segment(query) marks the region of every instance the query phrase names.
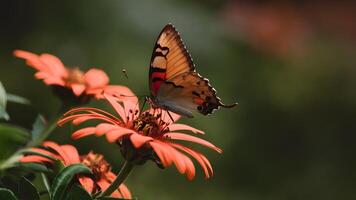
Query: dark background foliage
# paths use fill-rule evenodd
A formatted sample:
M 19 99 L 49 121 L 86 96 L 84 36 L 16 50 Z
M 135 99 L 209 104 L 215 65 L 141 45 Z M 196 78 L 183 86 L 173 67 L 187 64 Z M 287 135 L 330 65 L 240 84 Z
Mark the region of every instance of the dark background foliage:
M 226 103 L 238 101 L 240 105 L 238 109 L 220 110 L 208 117 L 198 115 L 193 119 L 183 121 L 207 132 L 206 138 L 223 149 L 224 153 L 219 155 L 207 149 L 199 149 L 207 154 L 215 169 L 215 177 L 205 181 L 199 168 L 196 180 L 189 182 L 173 168 L 162 171 L 152 163 L 136 168 L 126 183 L 134 194 L 141 199 L 238 199 L 243 200 L 292 199 L 355 199 L 356 175 L 354 154 L 356 150 L 356 64 L 356 48 L 355 3 L 342 3 L 322 1 L 240 1 L 174 1 L 155 0 L 149 1 L 44 1 L 1 1 L 0 12 L 0 79 L 8 91 L 31 99 L 32 106 L 8 104 L 11 122 L 30 128 L 38 112 L 48 117 L 58 109 L 59 102 L 42 82 L 33 78 L 34 71 L 25 65 L 23 61 L 12 56 L 13 49 L 22 49 L 40 53 L 50 53 L 60 57 L 67 66 L 77 66 L 84 70 L 93 67 L 103 68 L 108 74 L 112 84 L 127 85 L 139 95 L 143 96 L 149 94 L 147 81 L 149 60 L 155 39 L 163 26 L 170 21 L 179 29 L 200 73 L 210 79 L 220 96 Z M 75 128 L 65 127 L 56 130 L 51 138 L 62 144 L 75 143 L 83 154 L 91 150 L 105 154 L 114 165 L 114 171 L 119 170 L 122 158 L 115 146 L 106 144 L 104 139 L 92 137 L 73 142 L 68 135 Z M 125 68 L 129 76 L 128 81 L 121 72 Z M 92 106 L 105 106 L 105 103 L 92 102 Z

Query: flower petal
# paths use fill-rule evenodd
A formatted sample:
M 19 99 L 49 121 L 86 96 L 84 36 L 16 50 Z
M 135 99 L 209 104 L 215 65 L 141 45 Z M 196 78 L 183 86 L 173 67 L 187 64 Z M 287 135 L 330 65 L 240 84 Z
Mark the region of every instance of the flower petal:
M 20 162 L 26 163 L 28 162 L 43 163 L 52 163 L 53 161 L 47 158 L 41 156 L 35 155 L 27 155 L 29 156 L 24 156 L 20 158 Z
M 53 55 L 49 54 L 41 54 L 39 57 L 39 58 L 43 64 L 44 63 L 47 67 L 50 73 L 55 76 L 60 77 L 64 77 L 64 78 L 68 76 L 68 72 L 67 70 L 59 58 Z
M 136 133 L 136 132 L 130 129 L 125 128 L 117 126 L 116 129 L 110 131 L 106 133 L 106 137 L 109 142 L 111 143 L 115 142 L 120 138 L 125 135 Z
M 121 184 L 119 187 L 119 190 L 122 195 L 123 198 L 126 199 L 132 199 L 132 196 L 130 191 L 126 185 L 125 184 Z
M 83 128 L 78 130 L 73 133 L 71 137 L 76 140 L 77 139 L 81 139 L 79 138 L 85 137 L 89 135 L 95 134 L 96 128 L 94 127 L 85 127 L 87 128 Z
M 149 141 L 152 141 L 153 139 L 152 137 L 144 136 L 136 133 L 132 133 L 134 134 L 131 134 L 130 139 L 133 144 L 135 148 L 139 148 L 144 144 Z
M 80 84 L 71 84 L 71 87 L 73 92 L 76 96 L 80 96 L 84 91 L 86 87 L 84 86 L 86 85 Z
M 43 78 L 43 82 L 47 85 L 56 85 L 63 86 L 65 85 L 64 81 L 57 78 L 53 78 L 52 77 L 44 79 Z
M 43 144 L 44 147 L 47 147 L 52 149 L 58 153 L 63 160 L 65 165 L 69 165 L 73 163 L 72 162 L 71 154 L 66 154 L 69 152 L 64 151 L 61 146 L 53 142 L 47 141 L 46 140 Z M 75 153 L 74 151 L 73 153 Z
M 21 58 L 25 59 L 28 65 L 34 68 L 39 71 L 48 71 L 48 69 L 46 65 L 39 60 L 39 56 L 33 53 L 27 51 L 19 50 L 15 50 L 14 53 L 15 56 Z
M 102 178 L 102 180 L 101 178 L 98 182 L 97 180 L 97 183 L 101 189 L 101 191 L 104 191 L 109 187 L 110 183 L 106 180 Z M 120 191 L 116 190 L 109 196 L 116 198 L 122 198 L 122 195 L 118 192 Z
M 100 88 L 105 86 L 109 83 L 109 79 L 106 73 L 102 70 L 93 68 L 94 69 L 91 69 L 85 73 L 84 78 L 89 88 Z
M 102 123 L 96 126 L 95 134 L 98 136 L 101 136 L 108 132 L 117 128 L 117 125 L 115 125 L 107 123 Z
M 171 145 L 171 143 L 162 142 L 158 142 L 163 146 L 165 146 L 164 148 L 165 150 L 170 152 L 171 158 L 179 172 L 182 174 L 186 174 L 188 179 L 191 180 L 194 178 L 195 174 L 195 168 L 190 158 L 178 151 Z
M 190 126 L 183 124 L 171 124 L 167 127 L 169 131 L 185 130 L 187 130 L 197 134 L 204 134 L 204 132 L 200 130 L 194 128 Z
M 167 110 L 162 110 L 164 109 L 161 110 L 162 114 L 161 112 L 162 117 L 161 118 L 164 122 L 168 123 L 172 123 L 178 121 L 179 120 L 181 116 L 172 112 L 171 112 Z M 172 120 L 171 118 L 172 116 Z M 173 122 L 172 121 L 173 118 Z
M 108 100 L 111 105 L 120 116 L 122 120 L 123 120 L 126 124 L 127 120 L 124 109 L 115 99 L 115 98 L 109 95 L 104 94 L 105 98 Z
M 122 196 L 122 198 L 127 199 L 132 199 L 131 193 L 128 188 L 125 184 L 121 184 L 118 189 Z M 110 181 L 108 182 L 113 182 L 115 180 L 116 176 L 114 173 L 110 171 L 111 172 L 109 172 L 105 174 L 107 179 Z
M 32 151 L 33 151 L 43 154 L 50 156 L 54 158 L 58 157 L 57 156 L 57 155 L 51 152 L 41 148 L 33 147 L 29 149 Z
M 165 146 L 164 146 L 160 143 L 154 140 L 155 141 L 151 141 L 150 144 L 153 149 L 159 158 L 165 168 L 169 167 L 172 163 L 172 160 L 170 152 L 165 150 Z
M 133 101 L 125 99 L 124 101 L 123 99 L 124 109 L 128 120 L 134 120 L 139 114 L 139 106 L 137 101 L 136 105 Z
M 211 165 L 207 158 L 203 155 L 195 151 L 184 146 L 179 144 L 171 143 L 171 145 L 187 153 L 197 160 L 199 164 L 202 168 L 205 174 L 205 175 L 206 178 L 210 178 L 211 175 L 213 175 L 213 170 Z
M 160 108 L 157 108 L 155 109 L 151 107 L 148 111 L 150 114 L 155 115 L 158 113 L 156 112 L 160 113 L 161 116 L 160 119 L 169 124 L 173 123 L 178 120 L 179 120 L 180 116 L 180 115 L 168 111 Z
M 181 133 L 171 132 L 167 133 L 166 132 L 165 136 L 171 139 L 176 140 L 181 140 L 190 141 L 210 148 L 218 152 L 218 153 L 222 153 L 222 150 L 211 143 L 207 141 L 197 137 Z
M 35 73 L 35 78 L 38 79 L 44 79 L 42 80 L 46 83 L 44 84 L 51 85 L 58 85 L 63 86 L 65 85 L 65 81 L 64 83 L 63 79 L 50 75 L 49 73 L 40 71 L 40 72 Z
M 77 150 L 74 146 L 70 145 L 61 145 L 61 147 L 66 154 L 69 155 L 70 155 L 71 160 L 71 164 L 80 163 L 80 159 L 79 154 Z
M 134 105 L 138 105 L 138 99 L 136 95 L 127 87 L 118 85 L 109 85 L 104 88 L 104 93 L 108 95 L 113 96 L 120 102 L 125 101 L 127 100 L 132 102 Z
M 181 174 L 184 174 L 186 170 L 186 166 L 184 161 L 183 154 L 182 154 L 170 146 L 166 144 L 165 143 L 166 148 L 164 148 L 168 151 L 170 151 L 171 156 L 172 160 L 174 163 L 176 167 Z
M 78 179 L 80 183 L 86 191 L 90 194 L 93 192 L 94 185 L 94 181 L 91 178 L 83 176 L 79 176 L 79 178 Z

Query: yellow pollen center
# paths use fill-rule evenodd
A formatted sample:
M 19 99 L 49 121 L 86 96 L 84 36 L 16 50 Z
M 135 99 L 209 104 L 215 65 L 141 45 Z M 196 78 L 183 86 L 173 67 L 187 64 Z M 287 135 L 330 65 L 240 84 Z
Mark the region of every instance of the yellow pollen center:
M 111 167 L 109 163 L 105 160 L 103 155 L 94 153 L 92 152 L 90 152 L 86 155 L 81 157 L 81 163 L 83 164 L 92 170 L 93 173 L 96 178 L 104 177 L 106 173 L 110 172 L 111 171 Z
M 68 69 L 68 77 L 66 78 L 66 82 L 69 84 L 84 84 L 85 82 L 84 77 L 84 73 L 82 71 L 77 68 L 71 68 L 73 69 Z
M 160 135 L 161 131 L 161 127 L 159 123 L 159 117 L 153 115 L 148 113 L 142 113 L 133 123 L 133 129 L 144 135 L 149 136 L 156 136 Z

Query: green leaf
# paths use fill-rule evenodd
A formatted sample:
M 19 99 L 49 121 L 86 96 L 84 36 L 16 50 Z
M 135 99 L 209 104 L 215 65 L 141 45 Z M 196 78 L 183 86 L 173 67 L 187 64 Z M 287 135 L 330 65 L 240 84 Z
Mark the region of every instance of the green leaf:
M 0 119 L 2 119 L 9 120 L 9 116 L 6 111 L 7 95 L 5 89 L 2 84 L 0 80 Z
M 18 149 L 26 143 L 28 142 L 29 138 L 29 133 L 25 130 L 19 127 L 7 124 L 0 123 L 0 167 L 1 169 L 3 164 L 1 161 L 5 160 L 6 159 L 11 155 Z M 5 166 L 8 167 L 10 166 Z
M 49 174 L 49 173 L 53 173 L 53 171 L 45 166 L 45 165 L 37 163 L 20 163 L 16 166 L 35 172 L 41 172 Z
M 128 199 L 121 198 L 107 197 L 100 197 L 95 200 L 126 200 Z
M 46 154 L 35 151 L 29 149 L 28 149 L 21 150 L 21 153 L 24 154 L 37 155 L 42 157 L 47 158 L 53 161 L 57 161 L 57 159 L 50 156 Z
M 91 174 L 91 170 L 85 166 L 81 164 L 75 164 L 66 167 L 60 171 L 60 172 L 54 179 L 51 188 L 51 200 L 62 200 L 66 193 L 66 190 L 71 181 L 76 174 Z
M 65 168 L 64 163 L 63 165 L 62 161 L 58 160 L 56 160 L 53 165 L 53 170 L 55 174 L 57 174 Z
M 48 179 L 46 175 L 47 174 L 41 173 L 40 176 L 41 174 L 41 178 L 46 189 L 46 190 L 50 196 L 50 184 Z
M 6 111 L 5 109 L 6 108 L 0 107 L 0 119 L 5 119 L 7 122 L 10 118 L 10 117 Z
M 69 192 L 67 197 L 66 200 L 92 200 L 92 198 L 88 192 L 82 187 L 76 184 L 74 184 Z
M 20 182 L 18 187 L 19 195 L 20 199 L 25 199 L 38 200 L 40 199 L 39 194 L 36 187 L 27 179 L 24 177 L 23 176 Z
M 27 99 L 23 97 L 13 94 L 7 93 L 7 102 L 11 102 L 21 104 L 26 104 L 26 105 L 30 104 L 30 101 Z
M 0 188 L 0 199 L 3 200 L 17 200 L 16 196 L 14 194 L 11 190 L 4 188 Z
M 43 116 L 42 115 L 38 115 L 32 127 L 31 136 L 32 134 L 32 139 L 33 141 L 37 140 L 46 127 L 47 123 L 47 122 Z
M 2 83 L 1 82 L 0 80 L 0 107 L 6 108 L 7 99 L 7 95 L 4 87 Z

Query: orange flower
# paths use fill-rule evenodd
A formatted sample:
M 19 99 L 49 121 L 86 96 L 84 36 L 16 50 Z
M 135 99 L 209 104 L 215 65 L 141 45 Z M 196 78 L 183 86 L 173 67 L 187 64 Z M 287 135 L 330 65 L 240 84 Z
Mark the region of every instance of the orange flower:
M 21 50 L 15 50 L 13 54 L 17 57 L 25 59 L 27 64 L 38 71 L 34 75 L 38 79 L 42 79 L 46 85 L 52 85 L 59 96 L 63 98 L 68 98 L 69 95 L 74 96 L 74 98 L 80 98 L 84 102 L 88 100 L 91 95 L 97 98 L 103 98 L 103 93 L 111 94 L 124 92 L 127 88 L 123 86 L 113 85 L 109 85 L 109 79 L 106 73 L 102 70 L 94 68 L 89 70 L 85 73 L 77 68 L 66 68 L 63 64 L 60 59 L 55 56 L 49 54 L 45 54 L 37 55 L 33 53 Z
M 180 116 L 160 109 L 150 109 L 140 114 L 137 97 L 119 99 L 123 102 L 123 106 L 117 102 L 118 98 L 106 95 L 106 98 L 117 113 L 119 117 L 113 115 L 102 110 L 94 108 L 79 108 L 73 109 L 66 113 L 63 118 L 57 123 L 60 125 L 70 121 L 77 125 L 88 120 L 95 119 L 105 121 L 96 126 L 83 128 L 73 133 L 71 138 L 78 139 L 90 135 L 105 136 L 109 142 L 117 142 L 121 147 L 121 151 L 126 160 L 135 164 L 142 164 L 149 159 L 153 160 L 161 167 L 166 168 L 172 164 L 176 166 L 179 172 L 186 175 L 189 180 L 193 179 L 195 175 L 195 168 L 193 163 L 187 154 L 196 159 L 202 168 L 207 179 L 214 173 L 211 165 L 207 158 L 202 154 L 190 148 L 175 142 L 178 140 L 193 142 L 208 147 L 220 153 L 223 151 L 209 142 L 194 136 L 183 133 L 177 132 L 182 130 L 189 131 L 195 134 L 204 134 L 203 132 L 187 125 L 173 123 L 171 117 L 176 121 Z
M 105 161 L 103 155 L 93 153 L 93 152 L 88 153 L 87 155 L 79 156 L 77 149 L 71 145 L 59 145 L 53 142 L 47 141 L 43 143 L 43 147 L 48 149 L 37 148 L 33 147 L 32 150 L 36 152 L 44 154 L 60 160 L 65 166 L 67 166 L 78 163 L 82 163 L 83 164 L 92 170 L 93 174 L 90 179 L 88 176 L 82 175 L 78 176 L 78 180 L 86 191 L 91 194 L 94 194 L 99 191 L 103 191 L 107 189 L 116 176 L 111 170 L 110 164 Z M 19 162 L 25 162 L 48 163 L 52 164 L 54 162 L 47 158 L 37 155 L 26 155 L 21 158 Z M 112 197 L 121 198 L 132 199 L 131 194 L 127 187 L 122 183 L 117 190 L 111 194 Z

